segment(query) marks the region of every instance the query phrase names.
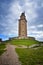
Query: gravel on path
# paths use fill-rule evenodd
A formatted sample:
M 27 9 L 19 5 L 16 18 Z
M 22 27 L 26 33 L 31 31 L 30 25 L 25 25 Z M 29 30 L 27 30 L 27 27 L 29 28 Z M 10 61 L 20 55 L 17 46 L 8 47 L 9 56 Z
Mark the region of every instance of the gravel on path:
M 7 51 L 3 53 L 0 57 L 0 65 L 21 65 L 21 63 L 18 58 L 18 56 L 15 50 L 15 46 L 13 45 L 8 44 L 7 43 L 6 48 Z

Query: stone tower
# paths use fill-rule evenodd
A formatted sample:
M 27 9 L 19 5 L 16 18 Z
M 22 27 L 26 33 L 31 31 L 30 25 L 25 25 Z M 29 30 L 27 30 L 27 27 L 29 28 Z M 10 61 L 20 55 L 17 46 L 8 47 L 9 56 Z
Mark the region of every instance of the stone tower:
M 19 22 L 19 36 L 20 40 L 22 38 L 27 38 L 27 22 L 25 14 L 25 12 L 23 12 L 20 17 Z

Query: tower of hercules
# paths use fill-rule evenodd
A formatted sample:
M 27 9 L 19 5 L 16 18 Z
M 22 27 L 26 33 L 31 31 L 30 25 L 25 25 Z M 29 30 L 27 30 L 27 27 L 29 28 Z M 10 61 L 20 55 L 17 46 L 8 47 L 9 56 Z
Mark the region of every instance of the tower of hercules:
M 22 38 L 26 38 L 27 36 L 27 22 L 25 14 L 25 12 L 23 12 L 20 17 L 19 22 L 19 38 L 21 39 Z

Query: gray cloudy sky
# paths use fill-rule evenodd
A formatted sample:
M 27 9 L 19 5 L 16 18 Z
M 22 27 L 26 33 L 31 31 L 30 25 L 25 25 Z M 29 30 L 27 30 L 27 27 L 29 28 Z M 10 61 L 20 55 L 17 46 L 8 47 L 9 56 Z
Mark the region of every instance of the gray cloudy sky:
M 18 20 L 20 16 L 20 15 L 24 10 L 25 12 L 25 13 L 27 21 L 27 34 L 28 36 L 32 36 L 36 38 L 38 40 L 39 40 L 43 41 L 43 0 L 0 0 L 0 38 L 2 38 L 4 40 L 10 38 L 8 37 L 12 37 L 15 36 L 13 37 L 18 36 Z

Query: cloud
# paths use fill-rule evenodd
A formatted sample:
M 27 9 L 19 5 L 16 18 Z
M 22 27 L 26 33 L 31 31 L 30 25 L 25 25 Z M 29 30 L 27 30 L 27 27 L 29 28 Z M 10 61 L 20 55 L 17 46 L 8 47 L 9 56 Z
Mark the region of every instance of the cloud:
M 1 15 L 0 15 L 0 20 L 1 22 L 0 22 L 0 34 L 7 35 L 9 37 L 14 35 L 14 36 L 18 36 L 18 23 L 20 22 L 18 20 L 19 19 L 22 12 L 24 12 L 25 11 L 26 19 L 27 19 L 27 31 L 28 33 L 27 34 L 31 36 L 33 36 L 39 38 L 39 35 L 40 35 L 40 37 L 43 36 L 42 34 L 43 31 L 42 32 L 43 24 L 42 24 L 43 23 L 43 13 L 42 12 L 43 12 L 43 6 L 42 3 L 43 3 L 43 1 L 40 1 L 40 0 L 22 0 L 21 2 L 20 0 L 12 0 L 11 2 L 9 1 L 9 2 L 7 2 L 6 1 L 4 3 L 1 3 L 1 11 L 3 11 L 0 13 Z M 37 35 L 35 36 L 35 34 Z M 31 35 L 34 34 L 34 35 Z M 4 12 L 2 13 L 2 12 Z M 33 32 L 31 33 L 31 32 Z M 41 12 L 41 13 L 40 12 Z M 40 29 L 41 29 L 41 30 Z M 40 30 L 40 31 L 39 31 Z M 41 31 L 41 32 L 40 32 Z M 43 38 L 43 37 L 42 38 Z
M 18 20 L 21 13 L 21 12 L 25 10 L 26 11 L 26 14 L 28 16 L 28 13 L 30 18 L 29 19 L 32 19 L 35 18 L 36 14 L 35 11 L 32 9 L 32 3 L 31 2 L 29 3 L 27 1 L 25 3 L 23 6 L 20 6 L 19 1 L 15 1 L 11 3 L 9 9 L 8 9 L 8 14 L 6 15 L 5 18 L 3 17 L 4 20 L 3 21 L 6 21 L 3 24 L 0 24 L 5 27 L 5 31 L 3 31 L 3 33 L 7 33 L 7 30 L 8 30 L 8 35 L 10 31 L 10 34 L 12 34 L 12 32 L 11 31 L 13 30 L 15 32 L 14 30 L 17 30 L 16 27 L 18 23 Z M 25 10 L 25 7 L 27 8 L 27 10 Z M 29 4 L 28 6 L 27 4 Z M 33 17 L 32 17 L 33 14 Z M 12 28 L 14 28 L 12 29 Z M 31 7 L 30 6 L 31 6 Z M 29 7 L 30 7 L 30 8 Z
M 27 35 L 30 36 L 34 37 L 38 40 L 43 41 L 43 31 L 36 31 L 32 30 L 34 31 L 28 31 L 29 34 Z
M 43 27 L 43 24 L 41 24 L 36 27 Z

